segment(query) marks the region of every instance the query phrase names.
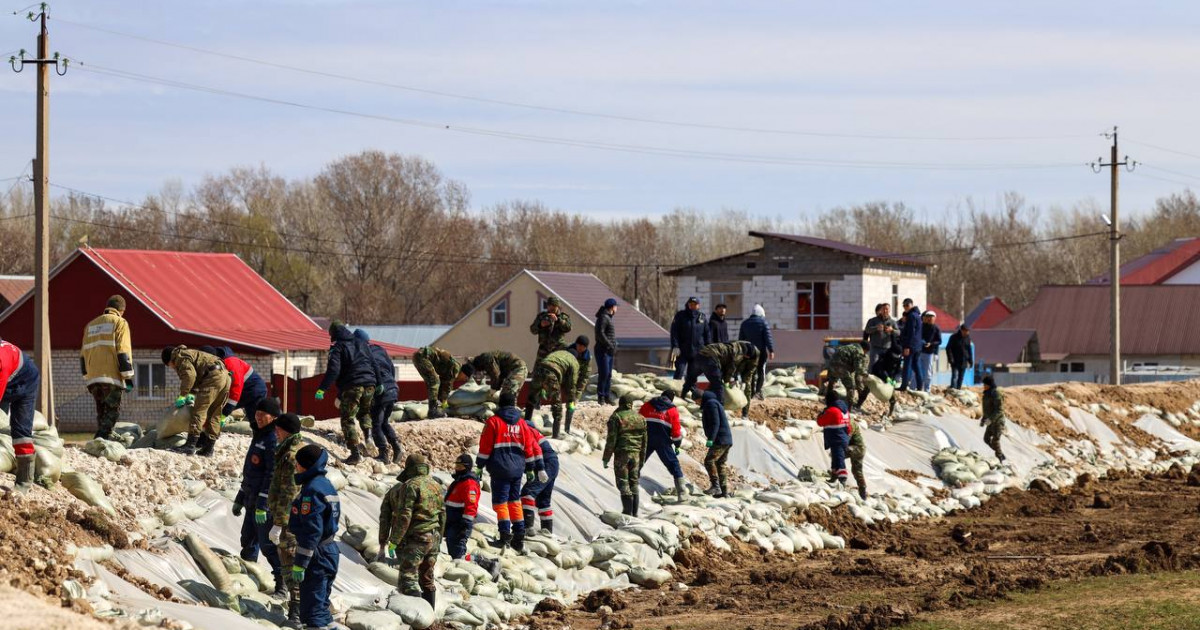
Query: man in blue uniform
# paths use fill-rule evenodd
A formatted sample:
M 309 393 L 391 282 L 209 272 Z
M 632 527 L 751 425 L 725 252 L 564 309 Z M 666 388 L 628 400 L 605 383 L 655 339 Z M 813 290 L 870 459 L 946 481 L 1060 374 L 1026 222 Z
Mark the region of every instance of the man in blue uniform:
M 277 417 L 282 414 L 279 404 L 274 398 L 263 398 L 257 404 L 250 421 L 252 425 L 252 440 L 244 461 L 241 486 L 234 500 L 233 514 L 238 517 L 247 506 L 254 508 L 245 514 L 240 535 L 241 558 L 249 562 L 257 561 L 260 550 L 270 564 L 275 581 L 275 596 L 282 598 L 288 594 L 283 578 L 277 545 L 268 538 L 271 522 L 267 508 L 270 485 L 274 466 L 274 454 L 277 443 L 274 425 Z
M 330 610 L 330 596 L 339 565 L 339 549 L 335 541 L 340 513 L 339 497 L 331 482 L 326 478 L 327 452 L 316 444 L 310 444 L 296 452 L 295 479 L 302 487 L 292 505 L 288 528 L 297 541 L 292 576 L 293 581 L 300 584 L 300 619 L 306 628 L 333 628 L 333 617 Z

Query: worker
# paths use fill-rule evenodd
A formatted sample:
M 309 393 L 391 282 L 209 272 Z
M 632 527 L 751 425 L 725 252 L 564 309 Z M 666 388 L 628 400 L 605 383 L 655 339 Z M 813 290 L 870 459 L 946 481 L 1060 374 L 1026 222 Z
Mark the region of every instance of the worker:
M 472 533 L 481 495 L 480 479 L 472 470 L 472 456 L 468 453 L 463 453 L 456 459 L 452 480 L 446 491 L 444 502 L 446 513 L 445 535 L 448 553 L 452 559 L 472 560 L 467 554 L 467 545 Z
M 597 310 L 594 330 L 596 339 L 595 346 L 595 355 L 598 373 L 597 388 L 597 399 L 600 404 L 612 405 L 611 386 L 615 354 L 619 345 L 616 338 L 614 320 L 618 307 L 616 298 L 611 297 L 606 299 L 601 308 Z
M 582 401 L 590 376 L 591 368 L 592 354 L 588 348 L 590 341 L 586 335 L 579 335 L 575 341 L 567 350 L 576 358 L 578 365 L 578 370 L 575 385 L 575 401 Z
M 669 362 L 673 363 L 675 368 L 673 379 L 684 379 L 681 395 L 686 397 L 693 389 L 700 374 L 696 356 L 702 348 L 710 342 L 706 318 L 700 310 L 700 301 L 698 297 L 693 296 L 688 298 L 684 308 L 677 312 L 670 327 L 670 351 Z
M 528 478 L 536 473 L 538 479 L 549 480 L 543 468 L 541 447 L 534 441 L 520 410 L 516 406 L 516 396 L 509 391 L 500 394 L 498 413 L 487 420 L 480 437 L 479 450 L 476 460 L 479 475 L 485 467 L 490 476 L 493 507 L 498 520 L 499 539 L 494 545 L 502 549 L 507 545 L 519 553 L 523 551 L 525 531 L 520 498 L 522 477 Z
M 708 339 L 709 343 L 729 343 L 730 339 L 727 321 L 726 323 L 727 304 L 717 304 L 709 318 L 708 323 Z
M 277 445 L 277 439 L 274 425 L 282 413 L 278 400 L 264 396 L 257 404 L 251 418 L 252 438 L 244 460 L 241 485 L 233 503 L 233 514 L 238 517 L 245 510 L 240 536 L 241 558 L 252 563 L 257 561 L 260 551 L 266 558 L 275 580 L 275 596 L 281 598 L 287 595 L 277 546 L 269 539 L 270 526 L 268 507 L 269 493 L 274 465 L 274 456 Z
M 401 446 L 394 428 L 391 423 L 390 418 L 399 395 L 395 372 L 395 365 L 385 349 L 376 344 L 368 344 L 376 375 L 376 387 L 371 409 L 372 420 L 371 429 L 371 436 L 378 451 L 378 460 L 383 463 L 399 464 L 403 461 Z
M 650 453 L 656 453 L 673 478 L 676 495 L 681 501 L 684 496 L 684 475 L 678 459 L 678 454 L 682 439 L 682 430 L 678 411 L 673 402 L 676 394 L 673 390 L 666 389 L 660 395 L 645 402 L 639 410 L 639 414 L 645 418 L 647 423 L 647 450 L 642 462 L 643 466 Z
M 699 368 L 709 381 L 708 391 L 714 392 L 724 405 L 724 389 L 726 381 L 732 383 L 735 378 L 741 381 L 748 401 L 753 392 L 753 377 L 758 365 L 758 350 L 750 341 L 738 341 L 730 343 L 711 343 L 702 348 L 698 354 Z
M 861 423 L 857 423 L 852 413 L 847 422 L 847 431 L 849 435 L 849 440 L 847 448 L 847 454 L 851 463 L 851 470 L 856 483 L 860 498 L 865 501 L 868 497 L 866 480 L 863 465 L 866 454 L 866 448 L 864 436 L 865 428 Z
M 751 389 L 753 394 L 752 398 L 763 400 L 762 389 L 765 383 L 766 370 L 768 361 L 774 359 L 774 344 L 770 326 L 765 318 L 765 308 L 760 304 L 755 304 L 750 317 L 743 321 L 739 330 L 739 341 L 750 341 L 758 350 L 758 362 Z
M 448 351 L 432 346 L 421 347 L 415 354 L 413 360 L 414 365 L 426 385 L 428 404 L 428 419 L 434 419 L 447 417 L 444 409 L 447 403 L 449 395 L 461 369 L 460 365 Z
M 537 428 L 527 423 L 526 425 L 533 441 L 537 443 L 541 451 L 543 469 L 545 474 L 544 478 L 540 475 L 533 479 L 527 479 L 521 490 L 521 499 L 525 528 L 526 532 L 533 531 L 536 516 L 540 523 L 540 530 L 549 534 L 553 534 L 553 521 L 552 498 L 559 469 L 559 462 L 557 454 L 550 442 Z
M 636 396 L 627 392 L 619 399 L 617 408 L 608 419 L 606 441 L 602 459 L 604 467 L 608 468 L 610 460 L 612 460 L 616 485 L 620 494 L 623 508 L 621 513 L 636 517 L 638 512 L 640 477 L 641 467 L 646 459 L 648 439 L 646 418 L 632 409 Z
M 340 552 L 336 539 L 341 509 L 338 493 L 326 476 L 328 453 L 317 444 L 309 444 L 296 453 L 294 471 L 296 481 L 301 485 L 299 494 L 293 501 L 288 528 L 297 541 L 292 570 L 292 580 L 300 586 L 300 620 L 306 628 L 333 628 L 333 617 L 330 607 L 330 597 L 338 570 Z
M 562 305 L 560 298 L 552 296 L 545 301 L 545 310 L 540 312 L 530 326 L 530 333 L 537 336 L 538 342 L 537 360 L 539 361 L 551 353 L 566 348 L 565 335 L 571 331 L 572 327 L 570 316 L 561 310 Z
M 845 397 L 847 401 L 858 401 L 853 405 L 859 411 L 869 392 L 866 383 L 868 361 L 867 346 L 868 342 L 853 342 L 838 345 L 830 361 L 825 388 L 832 391 L 836 382 L 840 381 L 845 391 Z
M 301 433 L 301 425 L 299 417 L 291 413 L 285 413 L 277 417 L 274 428 L 277 442 L 267 502 L 268 513 L 272 526 L 268 534 L 269 540 L 276 545 L 282 567 L 293 567 L 296 550 L 296 540 L 289 528 L 292 503 L 299 493 L 300 487 L 295 478 L 296 455 L 305 445 Z M 300 611 L 299 596 L 299 583 L 293 580 L 290 571 L 283 577 L 289 596 L 288 610 L 288 622 L 298 623 Z
M 430 474 L 430 468 L 424 456 L 414 453 L 406 458 L 403 487 L 396 510 L 393 515 L 387 551 L 395 554 L 399 566 L 398 589 L 403 594 L 416 597 L 422 597 L 436 610 L 436 586 L 434 570 L 446 522 L 446 517 L 441 486 Z
M 33 436 L 35 405 L 40 389 L 40 372 L 33 360 L 16 346 L 0 339 L 0 408 L 8 414 L 14 455 L 16 459 L 15 478 L 15 489 L 22 494 L 32 488 L 35 470 L 35 447 Z
M 835 480 L 844 486 L 848 477 L 845 463 L 847 446 L 849 442 L 848 423 L 848 407 L 831 387 L 827 389 L 825 401 L 826 407 L 817 419 L 817 424 L 823 429 L 824 445 L 825 449 L 829 450 L 831 459 L 831 481 Z
M 114 295 L 109 298 L 101 315 L 92 320 L 85 326 L 81 349 L 81 366 L 86 387 L 96 403 L 97 425 L 96 438 L 113 439 L 113 427 L 119 419 L 122 395 L 133 390 L 135 375 L 129 326 L 123 316 L 127 304 L 122 295 Z M 147 396 L 152 393 L 147 389 Z
M 700 407 L 702 415 L 702 424 L 708 450 L 704 460 L 704 465 L 710 480 L 710 488 L 704 493 L 719 498 L 728 497 L 727 472 L 726 463 L 733 443 L 729 420 L 722 401 L 713 391 L 709 390 L 694 398 Z
M 180 381 L 180 393 L 174 404 L 175 408 L 191 407 L 188 435 L 185 444 L 175 451 L 187 455 L 211 456 L 225 419 L 222 414 L 230 388 L 230 376 L 221 360 L 216 356 L 180 345 L 167 347 L 162 350 L 161 357 L 162 362 L 176 371 Z
M 362 453 L 369 455 L 378 455 L 370 452 L 372 448 L 371 440 L 373 424 L 371 412 L 373 408 L 374 398 L 378 386 L 376 373 L 376 378 L 372 379 L 372 387 L 364 388 L 357 410 L 354 416 L 355 420 L 359 426 L 363 439 Z M 353 332 L 356 342 L 361 344 L 371 364 L 372 371 L 375 372 L 375 361 L 371 351 L 370 336 L 364 328 L 356 328 Z
M 235 409 L 242 409 L 253 425 L 253 418 L 258 406 L 259 402 L 267 397 L 267 388 L 264 379 L 245 361 L 235 355 L 229 346 L 215 348 L 215 354 L 223 363 L 230 374 L 230 390 L 228 398 L 223 410 L 223 415 L 229 417 Z
M 487 379 L 492 390 L 498 390 L 502 396 L 506 392 L 513 394 L 515 400 L 524 385 L 528 373 L 526 365 L 522 359 L 510 353 L 502 351 L 491 351 L 476 356 L 467 364 L 471 367 L 463 366 L 463 373 L 470 379 L 473 375 L 477 382 Z
M 565 416 L 566 432 L 570 434 L 571 422 L 574 414 L 580 367 L 580 363 L 574 354 L 566 350 L 559 350 L 551 353 L 539 361 L 534 368 L 525 409 L 525 418 L 532 418 L 534 411 L 546 402 L 550 402 L 553 421 L 553 438 L 560 439 L 564 408 L 566 404 Z
M 1001 447 L 1001 438 L 1005 430 L 1006 420 L 1003 408 L 1003 398 L 995 383 L 994 377 L 989 374 L 983 378 L 982 415 L 980 426 L 986 426 L 984 441 L 994 452 L 997 458 L 1003 463 L 1006 459 Z
M 367 344 L 357 337 L 341 322 L 334 320 L 329 329 L 332 345 L 328 352 L 327 367 L 325 374 L 315 394 L 316 401 L 323 400 L 327 389 L 337 382 L 340 422 L 343 435 L 351 454 L 343 463 L 353 466 L 361 462 L 363 437 L 358 422 L 360 407 L 373 396 L 376 379 L 375 369 Z

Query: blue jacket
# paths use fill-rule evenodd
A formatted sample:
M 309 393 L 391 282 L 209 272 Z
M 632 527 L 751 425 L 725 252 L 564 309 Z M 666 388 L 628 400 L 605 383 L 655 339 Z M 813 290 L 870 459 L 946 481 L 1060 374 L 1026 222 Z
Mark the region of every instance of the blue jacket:
M 646 412 L 642 412 L 643 417 L 648 418 L 646 423 L 648 448 L 652 449 L 669 445 L 677 445 L 681 442 L 681 438 L 677 438 L 672 435 L 674 430 L 674 422 L 663 417 L 656 416 L 664 416 L 676 408 L 673 402 L 661 396 L 657 396 L 649 400 L 643 406 L 643 410 L 647 405 L 656 413 L 648 416 Z M 677 409 L 671 417 L 678 419 Z
M 357 337 L 345 326 L 338 326 L 329 331 L 332 343 L 329 353 L 326 373 L 318 389 L 327 390 L 336 382 L 339 390 L 357 386 L 374 386 L 376 382 L 375 368 L 367 342 Z
M 708 337 L 709 343 L 727 343 L 731 340 L 729 338 L 728 325 L 724 317 L 718 319 L 715 313 L 709 316 L 708 329 Z
M 774 352 L 773 339 L 769 325 L 764 318 L 756 315 L 752 315 L 742 322 L 739 332 L 739 340 L 749 342 L 757 348 L 761 352 Z
M 398 400 L 398 389 L 395 374 L 395 367 L 391 358 L 383 348 L 377 345 L 370 345 L 369 348 L 376 376 L 376 398 L 390 400 Z
M 707 440 L 711 440 L 714 446 L 729 445 L 733 444 L 732 436 L 728 417 L 721 402 L 713 392 L 705 391 L 702 397 L 701 406 L 703 428 Z
M 917 352 L 922 349 L 924 342 L 922 336 L 922 326 L 921 311 L 915 306 L 906 313 L 904 325 L 900 332 L 900 341 L 901 347 Z
M 540 450 L 522 417 L 522 410 L 515 407 L 503 407 L 485 422 L 480 438 L 479 452 L 476 458 L 476 467 L 485 467 L 490 475 L 495 478 L 520 478 L 524 473 L 544 469 Z
M 327 452 L 323 451 L 314 465 L 303 473 L 295 475 L 296 482 L 302 486 L 292 505 L 288 528 L 297 540 L 294 561 L 296 566 L 307 567 L 317 549 L 325 543 L 333 542 L 337 532 L 340 515 L 340 499 L 331 482 L 326 478 Z
M 711 342 L 709 338 L 709 330 L 706 317 L 699 309 L 693 311 L 685 308 L 676 313 L 670 329 L 670 343 L 672 348 L 679 348 L 681 356 L 690 357 L 694 355 L 704 346 Z
M 249 508 L 267 510 L 268 493 L 271 483 L 274 465 L 274 454 L 277 443 L 274 427 L 270 425 L 264 429 L 254 428 L 251 443 L 244 461 L 241 487 L 234 502 Z

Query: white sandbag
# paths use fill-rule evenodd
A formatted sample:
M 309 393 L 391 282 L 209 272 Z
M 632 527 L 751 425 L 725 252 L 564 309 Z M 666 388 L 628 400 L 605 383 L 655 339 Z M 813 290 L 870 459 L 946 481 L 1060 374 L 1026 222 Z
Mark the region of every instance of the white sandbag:
M 732 412 L 739 412 L 748 405 L 748 401 L 744 393 L 741 388 L 734 386 L 726 386 L 724 389 L 724 405 L 726 409 Z
M 379 611 L 351 610 L 347 613 L 345 624 L 350 630 L 404 630 L 405 625 L 401 617 L 389 610 Z
M 346 477 L 338 468 L 327 468 L 326 475 L 327 480 L 332 484 L 335 490 L 340 491 L 344 489 L 348 484 Z
M 450 394 L 447 401 L 450 406 L 455 408 L 477 406 L 488 402 L 490 394 L 490 388 L 486 386 L 475 386 L 469 382 Z
M 188 533 L 184 538 L 184 545 L 214 588 L 223 593 L 231 593 L 232 587 L 230 577 L 219 557 L 194 533 Z
M 452 605 L 447 608 L 441 621 L 448 623 L 453 623 L 471 627 L 478 627 L 482 626 L 486 623 L 486 619 L 482 619 L 474 615 L 464 607 L 460 605 Z
M 125 454 L 126 449 L 125 445 L 119 442 L 98 438 L 85 443 L 82 450 L 87 454 L 96 457 L 106 459 L 113 462 L 119 462 Z
M 191 406 L 186 406 L 181 408 L 173 409 L 164 416 L 157 424 L 155 430 L 159 440 L 164 440 L 173 436 L 188 432 L 191 415 Z
M 874 375 L 868 375 L 866 384 L 868 389 L 874 397 L 882 402 L 886 403 L 890 402 L 894 394 L 894 388 L 890 385 L 884 382 Z
M 387 609 L 400 617 L 403 623 L 411 627 L 415 630 L 425 630 L 435 623 L 434 609 L 423 598 L 407 596 L 399 593 L 392 593 L 387 602 Z
M 50 488 L 59 483 L 60 477 L 62 473 L 62 465 L 60 457 L 54 455 L 52 451 L 41 449 L 36 449 L 35 456 L 35 479 L 36 483 L 46 488 Z
M 778 551 L 789 554 L 795 553 L 795 547 L 790 537 L 780 532 L 777 532 L 770 535 L 768 539 L 775 548 Z
M 34 419 L 32 427 L 32 431 L 36 433 L 37 432 L 44 431 L 51 428 L 46 418 L 40 411 L 35 410 L 34 415 Z
M 64 441 L 60 438 L 56 429 L 52 428 L 47 428 L 33 433 L 33 438 L 36 449 L 49 451 L 57 458 L 61 459 L 64 455 L 65 449 Z
M 222 432 L 224 433 L 247 436 L 253 435 L 252 427 L 248 421 L 236 421 L 234 422 L 229 422 L 222 428 Z
M 585 545 L 578 545 L 578 546 L 565 550 L 558 554 L 554 559 L 562 569 L 581 569 L 589 565 L 592 561 L 594 554 L 592 547 Z
M 832 535 L 823 531 L 818 532 L 822 540 L 823 548 L 828 549 L 845 549 L 845 540 L 841 537 Z
M 628 575 L 630 581 L 640 586 L 647 588 L 659 588 L 671 580 L 672 576 L 670 572 L 664 569 L 651 569 L 643 567 L 634 567 L 629 570 Z

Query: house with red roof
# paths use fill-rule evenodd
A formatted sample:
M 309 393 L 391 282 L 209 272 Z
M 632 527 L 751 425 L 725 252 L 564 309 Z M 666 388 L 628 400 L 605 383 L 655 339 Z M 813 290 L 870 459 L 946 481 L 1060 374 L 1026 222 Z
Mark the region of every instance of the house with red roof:
M 80 344 L 86 323 L 101 313 L 108 297 L 117 293 L 125 297 L 134 353 L 135 389 L 122 402 L 122 420 L 149 424 L 158 421 L 179 384 L 174 374 L 161 363 L 160 352 L 164 346 L 182 344 L 192 347 L 203 345 L 228 346 L 263 375 L 283 374 L 298 380 L 322 372 L 330 341 L 327 333 L 235 254 L 82 248 L 74 251 L 51 271 L 49 287 L 50 321 L 55 409 L 60 426 L 66 430 L 89 430 L 95 427 L 95 404 L 80 375 Z M 0 336 L 32 352 L 34 316 L 32 294 L 28 293 L 0 315 Z M 381 343 L 397 361 L 405 362 L 413 349 Z
M 966 317 L 964 323 L 973 331 L 994 328 L 1009 317 L 1014 311 L 997 296 L 986 296 Z
M 663 364 L 669 349 L 669 335 L 665 329 L 624 300 L 593 274 L 523 270 L 494 291 L 435 341 L 433 345 L 464 357 L 491 350 L 512 352 L 523 359 L 532 371 L 537 352 L 537 337 L 530 333 L 529 326 L 544 308 L 547 298 L 557 297 L 572 321 L 572 329 L 567 338 L 568 344 L 580 335 L 586 335 L 594 346 L 594 325 L 597 313 L 608 298 L 615 298 L 618 304 L 614 325 L 619 348 L 615 358 L 615 369 L 624 372 L 642 371 L 635 363 Z
M 1126 286 L 1165 285 L 1200 285 L 1200 236 L 1176 239 L 1145 255 L 1121 265 L 1121 285 Z M 1090 280 L 1089 284 L 1110 284 L 1110 274 L 1106 273 Z
M 34 285 L 34 280 L 33 276 L 14 275 L 0 275 L 0 313 L 2 313 L 32 289 Z

